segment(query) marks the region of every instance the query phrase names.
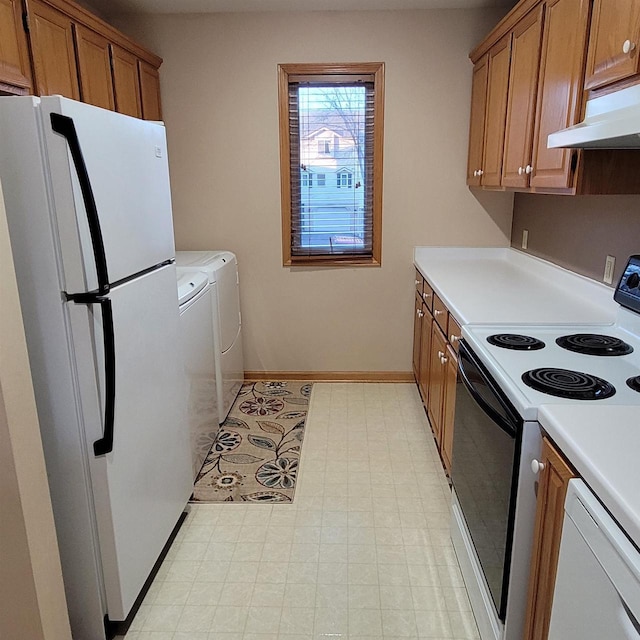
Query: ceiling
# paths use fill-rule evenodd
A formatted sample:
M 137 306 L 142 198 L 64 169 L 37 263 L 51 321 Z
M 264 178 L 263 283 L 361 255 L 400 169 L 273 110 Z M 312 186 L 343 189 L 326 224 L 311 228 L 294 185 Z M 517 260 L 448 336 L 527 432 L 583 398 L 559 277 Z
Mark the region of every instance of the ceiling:
M 225 12 L 276 11 L 318 11 L 385 10 L 437 9 L 447 8 L 451 9 L 487 7 L 512 7 L 516 0 L 79 0 L 79 3 L 106 17 L 127 13 L 202 13 Z

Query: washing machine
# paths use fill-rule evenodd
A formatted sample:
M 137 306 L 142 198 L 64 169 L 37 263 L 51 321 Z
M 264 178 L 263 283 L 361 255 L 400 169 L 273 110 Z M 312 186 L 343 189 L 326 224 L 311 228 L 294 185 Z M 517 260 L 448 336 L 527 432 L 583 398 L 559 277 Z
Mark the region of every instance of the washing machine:
M 219 417 L 215 360 L 215 342 L 211 328 L 212 306 L 212 293 L 207 274 L 195 271 L 178 274 L 178 296 L 180 320 L 180 330 L 184 360 L 187 394 L 188 422 L 190 435 L 194 480 L 200 470 L 217 434 Z
M 244 366 L 242 345 L 238 271 L 236 255 L 227 251 L 177 251 L 176 256 L 176 264 L 179 275 L 196 271 L 207 274 L 208 280 L 208 287 L 211 292 L 211 326 L 214 342 L 214 362 L 216 378 L 218 417 L 220 424 L 225 420 L 244 380 Z

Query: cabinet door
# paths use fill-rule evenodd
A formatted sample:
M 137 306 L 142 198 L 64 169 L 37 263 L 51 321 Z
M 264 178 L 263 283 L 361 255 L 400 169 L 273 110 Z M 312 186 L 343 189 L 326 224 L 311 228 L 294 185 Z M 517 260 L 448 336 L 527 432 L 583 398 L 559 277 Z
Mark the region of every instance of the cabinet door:
M 508 86 L 510 58 L 511 33 L 499 41 L 489 52 L 489 65 L 484 143 L 481 184 L 487 186 L 500 186 L 501 182 Z
M 75 31 L 81 98 L 83 102 L 114 111 L 114 98 L 108 40 L 97 33 L 77 23 L 74 27 Z
M 509 87 L 502 175 L 502 185 L 512 187 L 528 187 L 530 171 L 535 110 L 542 32 L 543 6 L 542 5 L 532 11 L 515 26 L 513 33 Z
M 473 71 L 469 139 L 467 178 L 467 184 L 471 186 L 478 186 L 481 182 L 484 139 L 488 73 L 488 54 L 480 59 L 474 67 Z
M 419 389 L 423 402 L 427 403 L 428 399 L 430 373 L 431 367 L 430 357 L 432 344 L 431 339 L 433 319 L 427 308 L 426 304 L 423 302 L 421 307 L 422 317 L 422 321 L 420 341 L 420 357 L 418 379 Z
M 568 464 L 547 438 L 543 438 L 541 462 L 544 466 L 540 473 L 537 497 L 536 515 L 527 611 L 525 633 L 525 640 L 546 640 L 548 633 L 564 513 L 564 503 L 569 480 L 576 476 Z
M 628 77 L 640 73 L 640 55 L 638 49 L 640 45 L 640 2 L 636 0 L 594 0 L 589 47 L 586 70 L 585 89 L 593 89 Z
M 159 74 L 157 69 L 140 59 L 139 66 L 140 88 L 142 107 L 142 117 L 147 120 L 162 120 L 162 115 L 160 93 Z
M 31 86 L 31 78 L 28 49 L 25 33 L 22 22 L 21 0 L 0 0 L 0 91 L 5 91 L 13 93 L 27 93 Z
M 455 403 L 457 376 L 457 359 L 455 351 L 449 346 L 447 350 L 445 370 L 444 389 L 444 397 L 442 419 L 441 455 L 446 471 L 450 474 L 452 456 Z
M 113 78 L 115 98 L 115 107 L 118 112 L 140 118 L 142 115 L 142 111 L 140 95 L 140 81 L 138 69 L 138 61 L 136 56 L 116 45 L 111 45 L 111 56 L 113 72 Z
M 428 388 L 428 395 L 427 410 L 438 448 L 441 446 L 441 431 L 443 398 L 446 361 L 442 361 L 446 353 L 447 346 L 445 337 L 436 322 L 433 321 L 431 335 L 431 351 L 430 366 Z
M 30 34 L 35 76 L 35 94 L 40 95 L 52 95 L 57 94 L 78 100 L 80 96 L 73 35 L 72 22 L 66 15 L 37 0 L 28 0 L 28 9 L 31 25 Z
M 422 301 L 421 297 L 416 294 L 415 299 L 414 327 L 413 348 L 413 370 L 416 381 L 419 385 L 419 373 L 420 363 L 422 328 L 423 322 Z
M 549 0 L 546 6 L 543 42 L 536 111 L 536 122 L 532 163 L 533 169 L 530 186 L 544 188 L 568 188 L 573 185 L 572 149 L 547 149 L 547 139 L 549 134 L 576 124 L 581 118 L 582 75 L 586 49 L 587 30 L 589 19 L 589 0 Z

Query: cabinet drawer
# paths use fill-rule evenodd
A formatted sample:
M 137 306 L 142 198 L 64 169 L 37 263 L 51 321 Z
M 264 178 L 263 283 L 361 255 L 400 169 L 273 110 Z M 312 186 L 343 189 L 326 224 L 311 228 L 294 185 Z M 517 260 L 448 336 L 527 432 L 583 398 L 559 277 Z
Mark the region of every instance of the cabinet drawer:
M 430 312 L 433 308 L 433 298 L 434 296 L 433 291 L 429 284 L 425 280 L 424 282 L 422 296 L 423 301 Z
M 433 315 L 434 319 L 445 334 L 446 336 L 447 334 L 448 310 L 440 298 L 435 294 L 433 294 Z
M 461 330 L 460 326 L 455 319 L 451 314 L 449 314 L 448 321 L 448 326 L 447 337 L 450 345 L 457 354 L 459 346 L 459 342 L 461 338 Z
M 418 296 L 422 297 L 424 280 L 422 276 L 418 270 L 416 268 L 415 275 L 415 284 L 416 292 Z

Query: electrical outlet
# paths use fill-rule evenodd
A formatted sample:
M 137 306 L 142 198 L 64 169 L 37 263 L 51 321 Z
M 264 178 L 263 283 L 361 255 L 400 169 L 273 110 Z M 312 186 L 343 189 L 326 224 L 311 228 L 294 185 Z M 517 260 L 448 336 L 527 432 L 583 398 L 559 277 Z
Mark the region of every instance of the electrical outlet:
M 522 248 L 527 250 L 528 246 L 528 233 L 529 233 L 527 229 L 524 229 L 522 233 Z
M 613 277 L 615 265 L 615 257 L 609 255 L 606 257 L 603 281 L 608 284 L 613 284 Z

